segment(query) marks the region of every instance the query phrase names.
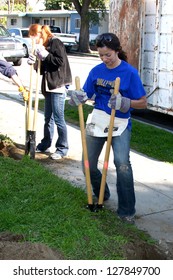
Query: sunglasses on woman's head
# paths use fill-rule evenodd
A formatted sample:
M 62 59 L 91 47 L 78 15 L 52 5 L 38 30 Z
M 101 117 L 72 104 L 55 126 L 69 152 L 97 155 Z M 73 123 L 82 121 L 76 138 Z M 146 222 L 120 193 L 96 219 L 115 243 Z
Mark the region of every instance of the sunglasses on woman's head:
M 100 42 L 104 42 L 102 43 L 107 42 L 111 42 L 112 40 L 112 36 L 109 34 L 100 34 L 102 35 L 98 35 L 96 38 L 96 44 Z

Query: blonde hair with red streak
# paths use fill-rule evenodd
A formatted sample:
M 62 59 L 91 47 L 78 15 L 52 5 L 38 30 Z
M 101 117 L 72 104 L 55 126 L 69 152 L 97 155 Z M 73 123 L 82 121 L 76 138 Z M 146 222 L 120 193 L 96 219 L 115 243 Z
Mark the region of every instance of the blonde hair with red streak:
M 49 26 L 45 25 L 43 26 L 42 27 L 42 34 L 43 44 L 46 48 L 49 39 L 55 36 L 51 33 Z
M 32 24 L 29 28 L 29 36 L 35 36 L 38 34 L 36 33 L 41 33 L 41 37 L 43 41 L 43 44 L 46 48 L 49 39 L 55 36 L 51 33 L 49 26 L 45 25 L 43 26 L 39 24 Z

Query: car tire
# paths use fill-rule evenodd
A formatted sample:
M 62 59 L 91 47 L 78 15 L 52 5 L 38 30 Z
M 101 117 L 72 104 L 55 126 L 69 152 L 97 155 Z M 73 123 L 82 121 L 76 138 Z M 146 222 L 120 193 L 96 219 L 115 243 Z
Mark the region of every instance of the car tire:
M 68 52 L 69 54 L 72 48 L 72 46 L 65 46 L 67 54 Z
M 20 59 L 13 62 L 14 66 L 21 66 L 22 62 L 22 58 L 20 58 Z

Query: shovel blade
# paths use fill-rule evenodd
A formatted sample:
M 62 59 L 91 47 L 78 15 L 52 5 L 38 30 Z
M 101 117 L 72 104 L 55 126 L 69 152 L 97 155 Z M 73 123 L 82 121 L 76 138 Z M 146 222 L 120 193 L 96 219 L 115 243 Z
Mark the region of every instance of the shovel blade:
M 30 154 L 30 158 L 33 159 L 35 159 L 35 154 L 36 142 L 35 143 L 36 136 L 36 132 L 34 131 L 27 131 L 26 134 L 25 150 L 25 155 L 26 155 Z

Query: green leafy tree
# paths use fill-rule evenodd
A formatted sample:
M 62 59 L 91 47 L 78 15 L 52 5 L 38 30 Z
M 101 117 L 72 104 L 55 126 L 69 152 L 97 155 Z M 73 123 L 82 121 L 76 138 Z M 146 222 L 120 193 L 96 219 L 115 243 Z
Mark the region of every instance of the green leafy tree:
M 4 5 L 3 8 L 4 10 L 8 10 L 9 12 L 18 11 L 25 12 L 29 10 L 32 10 L 31 6 L 29 5 L 29 1 L 27 0 L 5 0 L 3 1 Z M 39 3 L 40 0 L 35 0 L 36 4 Z
M 72 1 L 64 1 L 64 2 L 57 0 L 46 0 L 45 3 L 46 10 L 57 10 L 62 8 L 65 9 L 69 10 L 72 9 Z
M 26 10 L 26 6 L 27 0 L 7 0 L 3 2 L 5 3 L 4 4 L 3 8 L 4 10 L 8 10 L 10 12 L 8 13 L 15 11 L 20 11 L 24 12 Z
M 71 1 L 67 0 L 63 0 L 63 5 L 64 9 L 70 9 L 75 8 L 79 15 L 80 15 L 81 21 L 79 39 L 79 44 L 78 51 L 87 53 L 91 51 L 90 49 L 89 42 L 89 31 L 90 25 L 98 23 L 101 18 L 104 18 L 106 9 L 109 1 L 99 0 L 75 0 Z M 62 1 L 54 0 L 46 0 L 45 5 L 47 10 L 48 9 L 60 9 L 62 4 Z M 98 10 L 99 11 L 101 11 L 101 17 L 99 18 Z

